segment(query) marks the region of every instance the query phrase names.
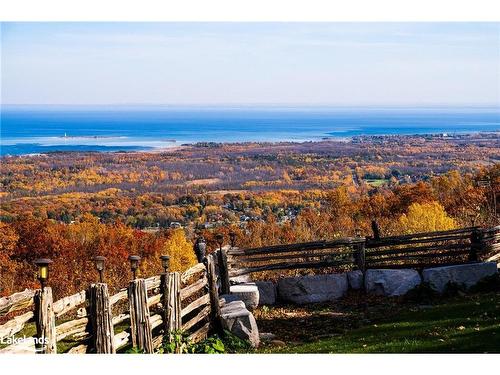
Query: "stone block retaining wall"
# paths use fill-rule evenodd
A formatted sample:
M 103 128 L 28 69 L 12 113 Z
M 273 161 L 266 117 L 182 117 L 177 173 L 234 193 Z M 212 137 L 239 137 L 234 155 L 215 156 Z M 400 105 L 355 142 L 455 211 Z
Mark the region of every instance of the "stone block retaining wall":
M 415 269 L 369 269 L 364 274 L 360 271 L 353 271 L 341 274 L 313 275 L 284 278 L 275 283 L 268 281 L 249 282 L 232 286 L 230 291 L 244 301 L 247 308 L 252 309 L 259 305 L 272 305 L 277 302 L 302 304 L 333 301 L 342 297 L 349 288 L 355 290 L 364 288 L 368 293 L 389 296 L 402 296 L 423 282 L 428 283 L 430 287 L 439 293 L 443 293 L 449 284 L 457 284 L 467 289 L 489 276 L 495 275 L 498 271 L 496 262 L 483 262 L 423 269 L 421 274 Z
M 278 302 L 302 304 L 334 301 L 344 296 L 348 289 L 365 289 L 367 293 L 389 296 L 402 296 L 423 282 L 425 282 L 438 293 L 443 293 L 449 284 L 458 284 L 468 289 L 487 277 L 497 274 L 497 264 L 493 262 L 485 262 L 423 269 L 422 275 L 415 269 L 369 269 L 364 274 L 360 271 L 355 271 L 339 274 L 313 275 L 280 279 L 276 284 L 270 281 L 246 282 L 231 286 L 229 295 L 221 295 L 221 315 L 223 327 L 241 338 L 248 340 L 256 348 L 259 344 L 259 334 L 255 319 L 251 311 L 259 305 L 272 305 Z

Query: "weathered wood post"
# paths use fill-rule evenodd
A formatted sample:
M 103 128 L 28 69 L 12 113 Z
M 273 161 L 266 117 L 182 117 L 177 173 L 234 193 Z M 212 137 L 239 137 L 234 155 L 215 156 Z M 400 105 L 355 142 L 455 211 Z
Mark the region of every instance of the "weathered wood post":
M 357 268 L 363 272 L 363 274 L 366 270 L 366 261 L 365 246 L 366 240 L 365 238 L 364 242 L 360 242 L 354 245 L 355 247 L 355 251 L 354 255 L 355 261 Z
M 218 257 L 219 269 L 219 273 L 221 284 L 221 294 L 229 294 L 230 292 L 230 288 L 229 273 L 227 257 L 227 250 L 222 248 L 217 251 Z
M 481 250 L 482 246 L 482 239 L 481 232 L 476 228 L 471 232 L 470 243 L 470 251 L 468 259 L 469 262 L 475 262 L 479 260 L 478 254 Z
M 42 354 L 53 354 L 57 353 L 56 338 L 56 331 L 55 316 L 53 308 L 53 303 L 52 290 L 49 286 L 36 291 L 34 297 L 35 310 L 34 311 L 36 327 L 36 338 L 35 342 L 36 352 Z
M 171 332 L 180 330 L 182 322 L 181 319 L 181 308 L 180 285 L 180 274 L 177 272 L 173 272 L 168 274 L 168 293 L 166 297 L 167 301 L 165 307 L 166 320 L 165 333 L 168 337 L 170 342 L 172 338 Z
M 160 284 L 161 302 L 163 309 L 162 311 L 163 315 L 162 317 L 163 323 L 164 336 L 168 334 L 169 322 L 168 323 L 169 315 L 169 273 L 168 271 L 161 274 Z
M 132 344 L 135 347 L 147 353 L 153 353 L 153 348 L 152 333 L 150 319 L 150 315 L 147 300 L 147 291 L 145 281 L 144 279 L 135 279 L 130 282 L 128 289 L 128 294 L 130 313 Z
M 206 264 L 208 280 L 209 293 L 210 297 L 211 311 L 210 320 L 214 330 L 218 332 L 222 332 L 221 315 L 220 307 L 219 302 L 219 296 L 217 284 L 216 270 L 215 265 L 214 255 L 210 254 L 206 259 Z
M 91 284 L 89 291 L 89 314 L 92 336 L 92 347 L 96 353 L 103 354 L 115 354 L 114 337 L 114 330 L 112 320 L 112 316 L 111 307 L 109 301 L 109 294 L 107 284 L 101 283 Z
M 381 237 L 379 224 L 378 224 L 376 220 L 372 220 L 371 225 L 373 233 L 374 239 L 376 240 L 380 240 Z

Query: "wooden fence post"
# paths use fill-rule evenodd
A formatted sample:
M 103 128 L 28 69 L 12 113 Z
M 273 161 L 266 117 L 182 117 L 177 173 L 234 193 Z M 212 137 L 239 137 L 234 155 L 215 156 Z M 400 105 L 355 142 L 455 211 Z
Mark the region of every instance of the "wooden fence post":
M 374 239 L 376 240 L 380 240 L 381 237 L 380 232 L 380 228 L 378 222 L 374 220 L 372 220 L 371 225 L 373 233 Z
M 162 309 L 163 330 L 165 336 L 169 333 L 168 329 L 169 325 L 169 312 L 168 314 L 169 308 L 169 273 L 168 271 L 161 274 L 160 284 L 160 288 Z
M 147 291 L 145 281 L 144 279 L 137 279 L 130 282 L 128 289 L 128 295 L 130 311 L 131 333 L 133 346 L 147 353 L 153 353 L 152 330 L 151 331 L 150 315 L 147 300 Z
M 474 262 L 478 261 L 478 251 L 480 251 L 482 246 L 481 235 L 480 231 L 478 229 L 474 229 L 471 234 L 470 241 L 470 251 L 468 259 L 469 262 Z
M 112 319 L 111 307 L 109 301 L 109 296 L 107 284 L 101 283 L 91 284 L 89 291 L 89 300 L 90 322 L 92 330 L 92 347 L 96 353 L 103 354 L 115 354 L 114 337 L 114 331 Z
M 365 242 L 361 242 L 355 245 L 356 246 L 354 255 L 356 264 L 358 269 L 362 271 L 364 273 L 366 269 L 365 245 L 366 241 Z
M 165 306 L 166 321 L 167 323 L 165 329 L 166 330 L 165 334 L 168 335 L 169 341 L 171 341 L 172 337 L 171 333 L 174 331 L 180 330 L 182 325 L 181 316 L 181 309 L 180 286 L 180 275 L 177 271 L 169 274 L 168 281 L 168 289 L 167 302 Z
M 37 332 L 35 345 L 37 353 L 44 354 L 53 354 L 57 353 L 55 316 L 53 308 L 53 303 L 52 290 L 50 287 L 46 287 L 41 290 L 37 290 L 34 297 L 35 309 L 36 328 Z
M 228 268 L 227 253 L 226 249 L 220 249 L 218 252 L 219 274 L 221 282 L 221 294 L 229 294 L 230 292 L 229 272 Z
M 219 295 L 218 291 L 215 264 L 214 255 L 210 254 L 206 259 L 207 264 L 206 262 L 208 281 L 209 290 L 211 309 L 211 314 L 210 319 L 213 326 L 214 330 L 218 332 L 222 332 L 221 315 L 220 307 L 219 302 Z

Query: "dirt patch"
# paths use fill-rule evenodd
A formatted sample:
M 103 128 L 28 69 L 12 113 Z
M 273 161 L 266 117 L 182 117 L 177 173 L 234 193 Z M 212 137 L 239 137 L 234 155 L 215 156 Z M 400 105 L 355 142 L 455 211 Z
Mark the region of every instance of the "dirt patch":
M 325 337 L 329 337 L 341 334 L 364 325 L 370 324 L 374 321 L 396 315 L 405 307 L 399 300 L 367 295 L 361 292 L 350 291 L 342 300 L 328 303 L 312 304 L 303 306 L 289 305 L 257 308 L 254 313 L 260 332 L 269 332 L 276 335 L 276 339 L 289 343 L 310 342 Z

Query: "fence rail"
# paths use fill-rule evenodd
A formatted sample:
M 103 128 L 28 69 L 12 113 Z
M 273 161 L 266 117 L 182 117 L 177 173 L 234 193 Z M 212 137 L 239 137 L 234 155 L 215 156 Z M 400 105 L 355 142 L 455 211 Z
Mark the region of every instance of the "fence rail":
M 408 267 L 421 268 L 442 265 L 460 264 L 484 259 L 495 260 L 500 260 L 500 226 L 484 229 L 477 227 L 377 238 L 365 237 L 354 237 L 342 238 L 331 241 L 319 241 L 286 245 L 279 245 L 247 249 L 240 249 L 234 248 L 227 250 L 229 266 L 229 276 L 234 277 L 264 271 L 327 268 L 338 268 L 343 270 L 354 269 L 385 268 L 401 268 Z
M 482 230 L 477 227 L 473 227 L 455 230 L 413 234 L 402 236 L 387 237 L 376 240 L 366 239 L 366 268 L 401 268 L 408 267 L 419 268 L 443 265 L 459 264 L 477 261 L 485 254 L 485 245 L 481 238 Z
M 270 246 L 261 248 L 245 249 L 232 249 L 226 250 L 229 264 L 229 276 L 234 277 L 256 272 L 288 269 L 319 268 L 343 266 L 352 264 L 354 261 L 355 250 L 365 241 L 361 238 L 344 238 L 331 241 L 319 241 L 295 244 Z

